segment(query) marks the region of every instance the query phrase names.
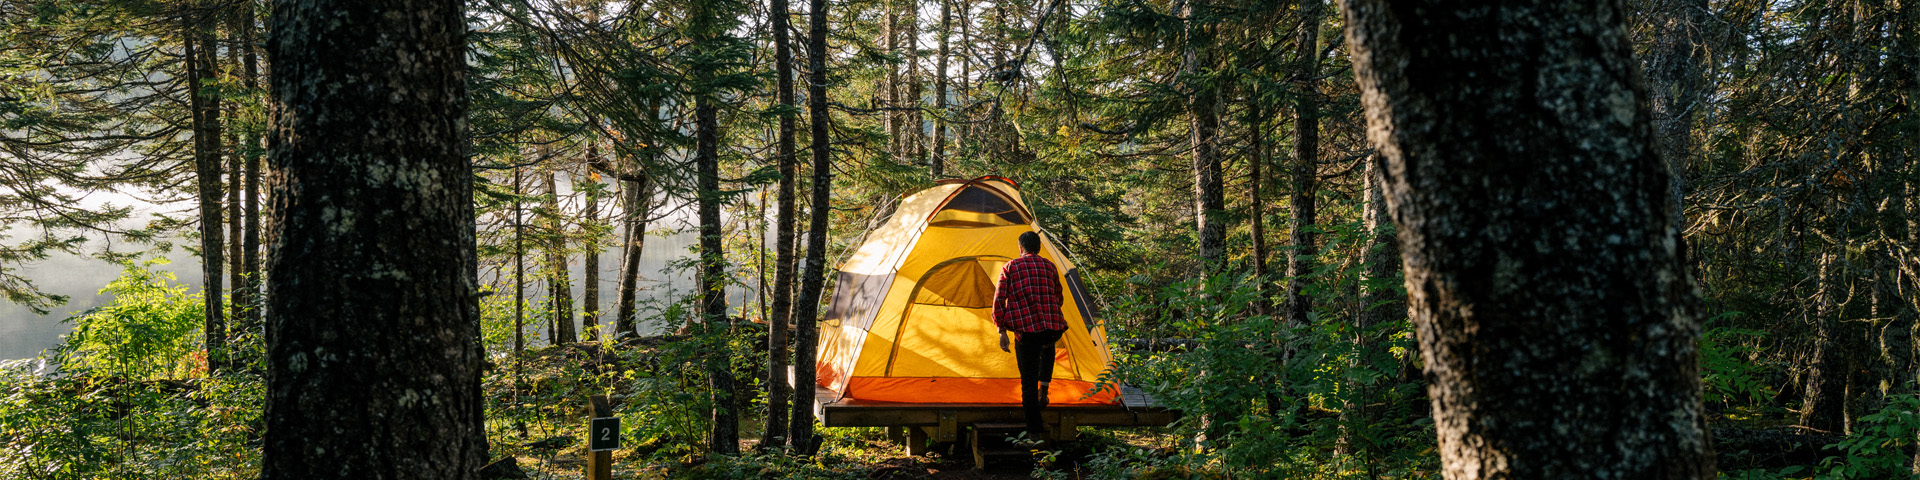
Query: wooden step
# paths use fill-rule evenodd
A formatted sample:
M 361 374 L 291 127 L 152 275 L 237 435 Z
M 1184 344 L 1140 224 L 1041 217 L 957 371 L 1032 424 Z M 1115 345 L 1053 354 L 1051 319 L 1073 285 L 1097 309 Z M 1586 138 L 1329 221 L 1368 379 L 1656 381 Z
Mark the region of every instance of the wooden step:
M 1027 446 L 1018 445 L 1008 441 L 1008 437 L 1016 437 L 1027 428 L 1025 423 L 976 423 L 970 425 L 968 440 L 975 460 L 975 469 L 985 469 L 989 458 L 999 462 L 1016 462 L 1027 463 L 1031 462 L 1039 445 Z

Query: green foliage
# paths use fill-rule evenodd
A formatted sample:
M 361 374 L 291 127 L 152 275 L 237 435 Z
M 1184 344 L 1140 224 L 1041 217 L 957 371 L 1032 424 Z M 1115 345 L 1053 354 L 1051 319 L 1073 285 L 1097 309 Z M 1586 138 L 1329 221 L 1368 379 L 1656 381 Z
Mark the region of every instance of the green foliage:
M 1769 369 L 1741 359 L 1751 358 L 1759 348 L 1751 345 L 1752 340 L 1766 337 L 1764 331 L 1729 327 L 1712 327 L 1717 323 L 1739 316 L 1738 312 L 1730 312 L 1710 319 L 1704 323 L 1709 327 L 1699 343 L 1700 355 L 1700 367 L 1704 401 L 1713 404 L 1731 404 L 1738 402 L 1748 405 L 1765 405 L 1775 393 L 1771 387 L 1762 381 Z
M 94 371 L 134 380 L 181 377 L 206 370 L 204 354 L 198 351 L 199 334 L 205 323 L 200 293 L 188 293 L 189 286 L 174 283 L 175 277 L 171 272 L 155 271 L 152 267 L 168 263 L 163 259 L 153 259 L 138 265 L 126 264 L 121 275 L 99 291 L 115 296 L 109 305 L 84 312 L 65 321 L 75 324 L 75 329 L 54 352 L 61 369 L 79 372 Z
M 1114 307 L 1113 316 L 1143 316 L 1166 327 L 1157 333 L 1190 340 L 1186 349 L 1150 353 L 1116 352 L 1116 371 L 1107 380 L 1138 385 L 1155 394 L 1164 404 L 1188 413 L 1173 429 L 1184 440 L 1176 456 L 1125 447 L 1100 454 L 1092 461 L 1099 478 L 1243 476 L 1279 478 L 1414 478 L 1435 468 L 1433 422 L 1419 417 L 1425 398 L 1420 384 L 1396 380 L 1401 361 L 1395 353 L 1411 349 L 1411 336 L 1404 321 L 1356 330 L 1335 307 L 1323 308 L 1309 325 L 1287 326 L 1274 316 L 1256 314 L 1249 309 L 1259 295 L 1255 278 L 1227 273 L 1199 280 L 1175 282 L 1150 295 L 1123 297 Z M 1353 341 L 1357 336 L 1378 339 L 1370 347 L 1360 348 Z M 1350 453 L 1334 456 L 1333 451 L 1344 448 Z M 1320 294 L 1332 297 L 1333 288 Z
M 1820 463 L 1824 469 L 1819 478 L 1836 480 L 1896 478 L 1911 475 L 1909 462 L 1913 459 L 1916 435 L 1920 433 L 1920 395 L 1897 395 L 1886 397 L 1886 406 L 1877 412 L 1859 418 L 1852 434 L 1839 443 L 1827 447 L 1836 450 L 1842 455 L 1826 458 Z
M 0 478 L 24 479 L 118 478 L 123 479 L 196 478 L 248 478 L 257 475 L 264 383 L 260 377 L 246 373 L 182 381 L 134 381 L 86 376 L 41 376 L 28 373 L 18 363 L 0 367 L 0 446 Z

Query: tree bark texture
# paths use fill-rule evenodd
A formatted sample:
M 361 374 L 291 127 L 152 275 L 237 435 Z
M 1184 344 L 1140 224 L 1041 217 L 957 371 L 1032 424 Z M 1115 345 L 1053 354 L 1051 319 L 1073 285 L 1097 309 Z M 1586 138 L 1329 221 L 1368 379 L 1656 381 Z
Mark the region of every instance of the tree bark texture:
M 825 273 L 828 222 L 830 210 L 831 177 L 829 125 L 831 121 L 826 89 L 827 75 L 828 0 L 810 0 L 808 57 L 810 78 L 808 83 L 809 121 L 813 176 L 805 264 L 791 318 L 795 325 L 794 351 L 795 389 L 790 431 L 790 445 L 804 454 L 812 454 L 815 448 L 813 433 L 813 387 L 817 384 L 816 369 L 818 324 L 817 316 Z
M 789 33 L 791 13 L 788 0 L 771 0 L 771 25 L 775 45 L 776 97 L 783 109 L 778 121 L 776 161 L 780 176 L 776 202 L 775 276 L 770 294 L 772 311 L 768 320 L 768 398 L 762 445 L 782 445 L 788 436 L 790 405 L 793 392 L 803 390 L 811 396 L 811 389 L 797 389 L 788 384 L 789 351 L 788 346 L 789 319 L 792 309 L 794 239 L 796 223 L 794 206 L 795 200 L 795 182 L 797 174 L 795 108 L 796 102 L 791 41 Z
M 1224 245 L 1226 224 L 1222 218 L 1225 208 L 1221 162 L 1216 151 L 1219 120 L 1216 104 L 1216 91 L 1211 82 L 1198 79 L 1202 69 L 1211 67 L 1210 43 L 1212 37 L 1203 23 L 1193 18 L 1197 12 L 1205 12 L 1201 0 L 1188 0 L 1181 12 L 1185 23 L 1186 39 L 1182 70 L 1187 82 L 1192 174 L 1194 179 L 1194 202 L 1199 254 L 1204 272 L 1211 272 L 1225 261 Z
M 209 373 L 226 370 L 228 354 L 224 299 L 225 292 L 223 279 L 225 259 L 221 212 L 222 184 L 220 99 L 214 92 L 202 90 L 204 83 L 212 80 L 214 47 L 204 10 L 195 10 L 184 15 L 184 53 L 194 145 L 195 167 L 199 201 L 200 247 L 203 280 L 204 338 Z
M 696 159 L 699 189 L 697 196 L 700 237 L 700 265 L 698 282 L 701 294 L 702 315 L 698 328 L 710 338 L 726 335 L 731 323 L 727 314 L 726 287 L 726 262 L 722 248 L 720 209 L 717 106 L 713 105 L 714 100 L 703 96 L 696 99 Z M 738 412 L 734 408 L 735 387 L 727 351 L 723 347 L 709 352 L 706 359 L 713 410 L 709 449 L 715 454 L 732 454 L 738 451 Z
M 1665 0 L 1655 36 L 1647 72 L 1656 140 L 1661 155 L 1667 162 L 1672 172 L 1671 193 L 1677 209 L 1683 206 L 1685 185 L 1684 176 L 1692 155 L 1692 132 L 1697 112 L 1702 104 L 1702 89 L 1705 58 L 1703 40 L 1708 8 L 1707 0 Z
M 475 222 L 467 137 L 463 3 L 449 0 L 287 0 L 274 8 L 270 46 L 273 127 L 270 131 L 270 250 L 268 258 L 268 389 L 261 479 L 475 479 L 487 455 L 482 420 Z
M 1292 210 L 1289 240 L 1291 250 L 1286 274 L 1288 281 L 1285 318 L 1289 327 L 1307 326 L 1313 307 L 1313 299 L 1305 293 L 1305 284 L 1313 272 L 1317 255 L 1317 237 L 1311 230 L 1317 221 L 1316 193 L 1318 189 L 1319 119 L 1317 100 L 1319 80 L 1319 32 L 1321 0 L 1301 0 L 1299 6 L 1301 21 L 1297 32 L 1295 82 L 1296 87 L 1294 107 L 1295 127 L 1294 155 L 1291 171 L 1294 190 L 1291 198 Z
M 1624 31 L 1622 2 L 1406 2 L 1343 0 L 1349 38 L 1372 141 L 1386 159 L 1385 188 L 1403 251 L 1411 311 L 1425 362 L 1444 475 L 1449 479 L 1518 478 L 1703 479 L 1715 476 L 1702 410 L 1695 344 L 1700 334 L 1696 292 L 1688 276 L 1666 167 L 1657 151 L 1644 90 Z

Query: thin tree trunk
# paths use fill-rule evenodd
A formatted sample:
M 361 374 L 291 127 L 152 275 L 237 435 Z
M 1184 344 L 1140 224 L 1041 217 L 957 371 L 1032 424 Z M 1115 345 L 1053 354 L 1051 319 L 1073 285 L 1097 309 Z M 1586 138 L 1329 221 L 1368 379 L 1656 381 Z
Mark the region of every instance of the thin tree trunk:
M 1262 188 L 1266 181 L 1262 171 L 1268 159 L 1263 118 L 1257 87 L 1254 94 L 1249 96 L 1246 121 L 1251 152 L 1248 175 L 1251 225 L 1252 263 L 1258 296 L 1254 304 L 1254 311 L 1260 315 L 1272 314 L 1272 285 L 1268 278 L 1269 272 L 1267 266 L 1268 249 L 1264 222 L 1266 209 Z
M 903 0 L 907 6 L 905 14 L 905 58 L 907 62 L 904 79 L 906 83 L 902 92 L 902 107 L 911 109 L 903 113 L 903 127 L 905 138 L 904 152 L 909 162 L 916 164 L 925 160 L 924 131 L 922 126 L 924 119 L 920 65 L 921 55 L 918 47 L 919 33 L 919 0 Z
M 268 371 L 260 479 L 475 480 L 487 454 L 480 383 L 482 361 L 472 179 L 466 126 L 464 3 L 450 0 L 283 0 L 273 9 L 271 86 L 275 96 L 270 161 L 272 199 L 268 268 Z
M 1813 297 L 1814 305 L 1807 309 L 1812 317 L 1807 320 L 1814 325 L 1814 335 L 1809 340 L 1812 351 L 1803 381 L 1802 400 L 1799 422 L 1801 426 L 1836 435 L 1844 434 L 1846 423 L 1844 411 L 1847 368 L 1847 357 L 1841 346 L 1845 342 L 1838 317 L 1841 313 L 1835 297 L 1846 294 L 1843 288 L 1835 285 L 1837 281 L 1834 263 L 1839 261 L 1834 254 L 1823 254 L 1820 259 L 1815 281 L 1816 291 Z
M 889 57 L 885 61 L 885 72 L 883 77 L 884 121 L 888 137 L 888 155 L 895 164 L 903 163 L 902 145 L 903 121 L 900 113 L 894 109 L 901 105 L 901 93 L 900 66 L 895 59 L 900 54 L 899 41 L 900 16 L 898 2 L 902 0 L 884 0 L 882 40 L 884 49 Z
M 1299 6 L 1301 21 L 1297 31 L 1295 82 L 1297 88 L 1294 105 L 1295 127 L 1294 157 L 1291 172 L 1294 189 L 1291 200 L 1293 210 L 1289 227 L 1290 251 L 1286 275 L 1288 280 L 1285 320 L 1289 328 L 1307 326 L 1313 307 L 1313 298 L 1305 294 L 1304 287 L 1316 267 L 1317 239 L 1312 230 L 1317 222 L 1316 193 L 1318 189 L 1319 126 L 1318 111 L 1319 44 L 1318 39 L 1322 0 L 1301 0 Z
M 599 183 L 593 175 L 585 177 L 586 191 L 582 225 L 583 261 L 583 291 L 581 307 L 585 340 L 596 341 L 601 338 L 599 323 L 600 311 L 600 286 L 599 269 L 601 244 L 598 233 L 601 220 L 599 212 Z M 587 155 L 590 166 L 603 161 L 599 158 L 598 141 L 589 141 Z
M 259 209 L 261 184 L 261 154 L 255 149 L 261 146 L 260 131 L 257 127 L 246 130 L 241 149 L 245 156 L 245 171 L 244 214 L 247 221 L 242 240 L 242 263 L 246 278 L 245 286 L 235 285 L 236 289 L 245 291 L 247 308 L 240 323 L 250 332 L 260 333 L 262 312 L 252 307 L 257 303 L 252 297 L 259 293 L 263 281 L 259 255 L 260 250 L 261 218 Z M 243 51 L 244 83 L 249 92 L 258 92 L 258 63 L 256 51 L 256 33 L 254 1 L 248 0 L 241 3 L 241 47 Z
M 810 8 L 808 45 L 810 78 L 808 83 L 809 121 L 813 173 L 805 267 L 791 317 L 795 325 L 795 390 L 790 431 L 790 444 L 803 454 L 812 454 L 817 446 L 813 436 L 813 388 L 817 384 L 816 373 L 817 314 L 825 274 L 825 254 L 830 207 L 831 177 L 829 125 L 831 120 L 827 99 L 827 72 L 828 0 L 811 0 Z
M 644 251 L 647 220 L 651 213 L 653 190 L 651 177 L 641 173 L 640 180 L 629 184 L 625 224 L 626 238 L 618 301 L 617 325 L 620 337 L 638 335 L 636 306 L 637 286 L 639 267 Z
M 1407 307 L 1397 288 L 1400 268 L 1400 255 L 1382 187 L 1380 158 L 1376 156 L 1366 159 L 1362 190 L 1365 196 L 1361 221 L 1366 233 L 1365 263 L 1359 283 L 1361 311 L 1355 318 L 1353 340 L 1355 353 L 1347 368 L 1367 368 L 1364 359 L 1376 354 L 1377 340 L 1371 333 L 1377 327 L 1404 319 Z M 1347 387 L 1350 391 L 1341 410 L 1342 439 L 1337 444 L 1352 451 L 1356 448 L 1355 426 L 1372 425 L 1372 416 L 1366 405 L 1372 390 L 1369 385 L 1350 381 Z
M 228 355 L 224 300 L 224 259 L 221 205 L 222 191 L 220 104 L 217 94 L 202 91 L 202 83 L 211 80 L 213 47 L 202 12 L 185 15 L 185 56 L 194 142 L 194 151 L 199 202 L 204 309 L 205 321 L 204 332 L 209 374 L 226 371 Z
M 1447 478 L 1583 478 L 1704 479 L 1714 477 L 1714 461 L 1702 411 L 1698 370 L 1699 309 L 1668 187 L 1670 171 L 1658 154 L 1643 86 L 1633 80 L 1634 56 L 1624 31 L 1625 6 L 1619 1 L 1570 3 L 1553 1 L 1392 2 L 1387 0 L 1343 0 L 1348 39 L 1373 141 L 1386 158 L 1385 189 L 1402 247 L 1413 319 L 1425 364 L 1443 474 Z
M 513 170 L 512 194 L 516 197 L 512 205 L 514 243 L 513 247 L 514 271 L 514 369 L 515 377 L 514 390 L 517 396 L 523 366 L 525 341 L 524 335 L 525 313 L 525 265 L 524 226 L 522 201 L 519 197 L 524 195 L 523 176 L 522 168 L 515 166 Z
M 242 240 L 246 223 L 252 222 L 251 217 L 244 217 L 241 193 L 245 188 L 243 181 L 245 161 L 240 157 L 243 146 L 239 137 L 239 128 L 225 128 L 225 147 L 221 152 L 225 158 L 227 173 L 225 210 L 227 231 L 224 239 L 227 249 L 225 260 L 228 277 L 227 285 L 231 288 L 231 302 L 229 306 L 228 332 L 238 332 L 245 324 L 244 319 L 252 303 L 246 284 L 243 260 L 244 256 Z M 227 41 L 229 45 L 226 51 L 225 68 L 219 69 L 221 77 L 232 77 L 231 68 L 240 65 L 238 54 L 241 25 L 237 11 L 227 12 Z M 231 104 L 226 104 L 226 116 L 230 122 L 238 118 L 238 106 Z
M 699 330 L 711 339 L 727 334 L 732 323 L 727 314 L 725 259 L 721 239 L 718 157 L 717 107 L 712 104 L 713 99 L 703 96 L 696 99 L 696 162 L 699 176 L 698 209 L 700 237 L 700 252 L 699 287 L 701 292 L 702 316 Z M 713 411 L 710 450 L 718 455 L 738 453 L 738 413 L 733 407 L 734 383 L 727 350 L 719 349 L 708 353 L 706 360 Z
M 1188 82 L 1188 104 L 1196 227 L 1198 232 L 1200 260 L 1203 272 L 1212 272 L 1224 262 L 1225 223 L 1220 218 L 1225 209 L 1222 187 L 1221 163 L 1216 153 L 1218 120 L 1215 89 L 1210 85 L 1202 85 L 1194 77 L 1211 64 L 1211 55 L 1202 43 L 1211 41 L 1211 35 L 1206 33 L 1207 27 L 1193 19 L 1196 12 L 1206 10 L 1201 0 L 1188 0 L 1182 11 L 1186 33 L 1182 71 Z
M 948 65 L 950 53 L 949 39 L 952 27 L 952 0 L 939 0 L 941 5 L 941 24 L 938 36 L 939 45 L 935 71 L 935 120 L 933 142 L 931 146 L 932 151 L 929 160 L 929 173 L 931 178 L 937 180 L 945 177 L 947 121 L 951 114 L 948 110 Z
M 789 350 L 788 341 L 794 277 L 793 267 L 795 224 L 795 182 L 798 171 L 796 155 L 795 94 L 792 43 L 789 35 L 791 10 L 788 0 L 771 0 L 773 16 L 771 21 L 774 32 L 777 100 L 784 108 L 778 122 L 776 161 L 780 176 L 777 194 L 775 256 L 775 271 L 771 294 L 771 314 L 769 319 L 768 352 L 769 363 L 767 383 L 769 387 L 766 418 L 762 445 L 783 445 L 788 436 L 791 399 L 797 389 L 788 383 Z
M 557 189 L 555 172 L 550 166 L 544 174 L 544 211 L 548 241 L 546 247 L 549 282 L 549 297 L 551 305 L 552 345 L 578 343 L 574 321 L 574 314 L 567 251 L 567 232 L 558 200 L 560 194 Z

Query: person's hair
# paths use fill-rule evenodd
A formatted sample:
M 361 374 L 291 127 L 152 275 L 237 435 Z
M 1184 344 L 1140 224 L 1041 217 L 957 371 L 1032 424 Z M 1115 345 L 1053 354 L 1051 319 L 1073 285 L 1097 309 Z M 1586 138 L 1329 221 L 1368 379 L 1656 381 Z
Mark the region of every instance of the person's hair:
M 1018 241 L 1023 252 L 1037 254 L 1040 250 L 1040 238 L 1038 234 L 1032 231 L 1023 233 L 1018 237 Z

